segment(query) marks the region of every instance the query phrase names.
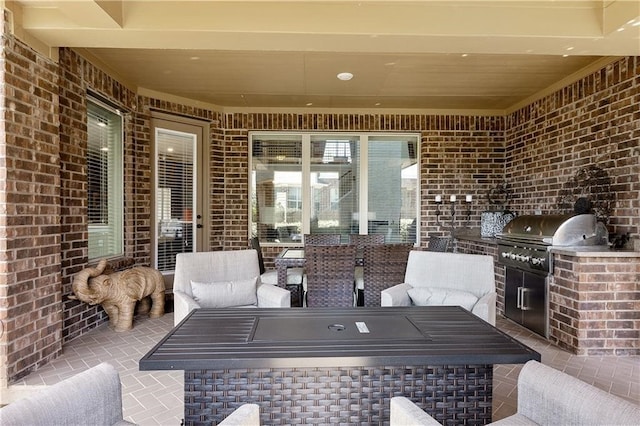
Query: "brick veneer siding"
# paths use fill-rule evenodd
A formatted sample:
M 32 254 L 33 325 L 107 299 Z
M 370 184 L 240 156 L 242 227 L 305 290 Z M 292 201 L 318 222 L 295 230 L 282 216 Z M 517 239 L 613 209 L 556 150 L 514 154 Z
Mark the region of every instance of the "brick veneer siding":
M 6 15 L 1 39 L 0 80 L 2 87 L 0 158 L 0 322 L 0 385 L 4 385 L 56 357 L 62 351 L 62 297 L 60 289 L 60 160 L 58 128 L 59 124 L 58 85 L 57 66 L 8 35 Z
M 148 264 L 148 227 L 140 229 L 136 219 L 139 212 L 137 204 L 142 203 L 137 194 L 144 191 L 144 179 L 135 175 L 139 170 L 144 170 L 144 162 L 148 163 L 149 154 L 144 152 L 138 153 L 139 147 L 133 140 L 134 126 L 130 111 L 136 110 L 136 96 L 105 73 L 97 69 L 71 50 L 59 49 L 60 99 L 61 204 L 62 240 L 62 293 L 64 312 L 63 340 L 67 341 L 79 336 L 107 320 L 107 315 L 100 305 L 92 306 L 80 301 L 68 299 L 73 294 L 72 287 L 73 276 L 88 265 L 88 240 L 86 163 L 87 147 L 87 94 L 90 89 L 121 110 L 124 124 L 124 230 L 125 236 L 137 235 L 137 238 L 125 238 L 124 256 L 109 262 L 115 270 L 135 264 Z M 147 241 L 147 250 L 139 250 L 138 245 Z M 148 187 L 146 201 L 150 202 Z
M 497 297 L 496 298 L 496 312 L 500 315 L 504 315 L 505 276 L 505 267 L 498 263 L 498 248 L 496 243 L 462 239 L 457 239 L 455 243 L 455 250 L 461 253 L 487 255 L 491 255 L 494 259 L 495 281 Z
M 588 76 L 507 116 L 506 133 L 506 160 L 505 177 L 513 191 L 514 197 L 510 207 L 519 213 L 533 214 L 535 209 L 539 209 L 544 213 L 566 213 L 558 209 L 558 198 L 567 184 L 581 168 L 592 165 L 602 168 L 611 179 L 611 190 L 615 196 L 609 227 L 610 232 L 640 237 L 640 102 L 640 57 L 626 57 Z M 588 195 L 599 188 L 584 188 L 582 195 Z
M 615 253 L 606 257 L 580 257 L 556 253 L 554 257 L 554 275 L 549 288 L 550 308 L 550 340 L 559 346 L 579 355 L 640 355 L 640 255 L 633 257 L 615 257 Z
M 245 167 L 248 162 L 248 131 L 384 132 L 403 132 L 419 134 L 421 139 L 420 189 L 421 193 L 421 226 L 420 235 L 422 247 L 426 247 L 428 235 L 432 233 L 446 235 L 450 229 L 436 225 L 434 195 L 454 195 L 472 194 L 475 200 L 469 226 L 479 228 L 480 212 L 486 208 L 484 198 L 486 191 L 503 181 L 504 159 L 504 120 L 499 117 L 446 115 L 356 114 L 236 113 L 225 115 L 228 140 L 232 140 L 234 149 L 242 151 L 234 163 L 234 170 L 224 170 L 234 178 L 240 179 L 246 192 L 248 181 L 244 171 L 235 169 Z M 242 235 L 238 238 L 246 247 L 248 215 L 248 198 L 246 194 L 238 198 L 245 205 L 233 210 L 233 223 L 244 224 L 237 228 Z M 266 265 L 270 268 L 278 249 L 264 247 Z M 456 226 L 462 225 L 462 220 L 456 220 Z

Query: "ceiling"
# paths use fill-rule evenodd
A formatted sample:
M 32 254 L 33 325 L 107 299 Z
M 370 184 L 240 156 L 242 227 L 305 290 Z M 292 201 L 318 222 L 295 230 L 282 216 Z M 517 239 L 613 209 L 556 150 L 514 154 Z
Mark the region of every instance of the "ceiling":
M 139 93 L 165 98 L 186 98 L 189 102 L 220 106 L 226 110 L 267 109 L 315 110 L 327 108 L 451 110 L 493 113 L 509 111 L 619 57 L 640 55 L 640 0 L 433 1 L 318 1 L 312 0 L 266 1 L 68 0 L 21 0 L 3 2 L 12 12 L 14 34 L 36 48 L 56 58 L 57 47 L 71 47 Z M 350 72 L 355 76 L 349 82 L 336 79 L 338 72 Z

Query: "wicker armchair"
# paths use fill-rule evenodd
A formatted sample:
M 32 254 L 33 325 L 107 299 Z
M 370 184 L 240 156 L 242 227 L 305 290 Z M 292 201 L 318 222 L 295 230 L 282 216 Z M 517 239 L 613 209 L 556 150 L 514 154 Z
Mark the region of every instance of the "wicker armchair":
M 7 426 L 16 425 L 40 426 L 63 425 L 113 425 L 122 426 L 135 424 L 123 420 L 122 387 L 118 371 L 111 365 L 107 363 L 102 363 L 38 391 L 27 397 L 19 399 L 0 409 L 0 424 Z
M 381 293 L 381 306 L 388 306 L 438 305 L 447 306 L 461 306 L 491 324 L 495 326 L 496 310 L 496 300 L 494 258 L 490 255 L 482 255 L 458 253 L 441 253 L 429 251 L 412 250 L 409 254 L 404 282 L 385 289 Z
M 606 392 L 565 373 L 535 361 L 528 361 L 521 370 L 517 384 L 517 413 L 489 424 L 494 426 L 533 425 L 637 425 L 640 417 L 640 407 L 633 403 Z M 390 408 L 390 426 L 416 425 L 431 426 L 440 426 L 439 422 L 411 400 L 403 396 L 391 397 Z
M 341 234 L 305 234 L 303 242 L 305 246 L 310 245 L 339 245 L 341 242 Z
M 308 307 L 353 307 L 353 293 L 356 250 L 355 245 L 343 245 L 317 246 L 305 246 L 305 268 L 307 285 L 306 298 Z
M 186 317 L 191 310 L 203 307 L 213 308 L 254 306 L 267 308 L 274 307 L 290 307 L 291 296 L 288 290 L 275 286 L 262 283 L 259 278 L 260 274 L 257 252 L 253 249 L 239 250 L 184 253 L 177 253 L 174 280 L 174 326 Z
M 405 275 L 409 254 L 413 247 L 412 243 L 406 244 L 389 244 L 365 246 L 363 250 L 363 278 L 364 306 L 381 306 L 381 291 L 393 286 L 404 282 Z

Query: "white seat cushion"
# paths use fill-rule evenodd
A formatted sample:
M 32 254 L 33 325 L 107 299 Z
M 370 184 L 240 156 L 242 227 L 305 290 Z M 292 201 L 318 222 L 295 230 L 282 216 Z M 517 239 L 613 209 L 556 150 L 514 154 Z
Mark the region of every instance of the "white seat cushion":
M 304 271 L 303 268 L 287 268 L 287 285 L 298 285 L 302 284 Z M 278 286 L 278 277 L 277 270 L 269 270 L 260 275 L 261 283 L 273 285 Z
M 415 287 L 408 290 L 407 292 L 414 305 L 421 306 L 429 306 L 433 305 L 448 306 L 461 306 L 470 311 L 479 299 L 472 293 L 459 290 L 455 290 L 444 288 L 437 288 L 433 287 L 429 288 L 425 287 Z
M 205 283 L 191 281 L 191 289 L 195 300 L 200 306 L 208 308 L 216 308 L 235 307 L 251 305 L 257 305 L 257 277 L 244 280 Z

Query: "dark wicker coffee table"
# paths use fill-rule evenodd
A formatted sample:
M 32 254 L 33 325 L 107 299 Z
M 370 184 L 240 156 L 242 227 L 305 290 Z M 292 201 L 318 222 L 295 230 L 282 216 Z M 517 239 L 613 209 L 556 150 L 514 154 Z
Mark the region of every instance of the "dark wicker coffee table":
M 251 402 L 259 404 L 262 424 L 389 424 L 389 399 L 400 394 L 408 397 L 443 424 L 485 424 L 491 421 L 493 364 L 523 363 L 532 359 L 540 361 L 539 354 L 461 308 L 436 306 L 426 307 L 351 308 L 337 309 L 196 309 L 138 363 L 141 370 L 185 370 L 185 425 L 217 424 L 241 404 Z

